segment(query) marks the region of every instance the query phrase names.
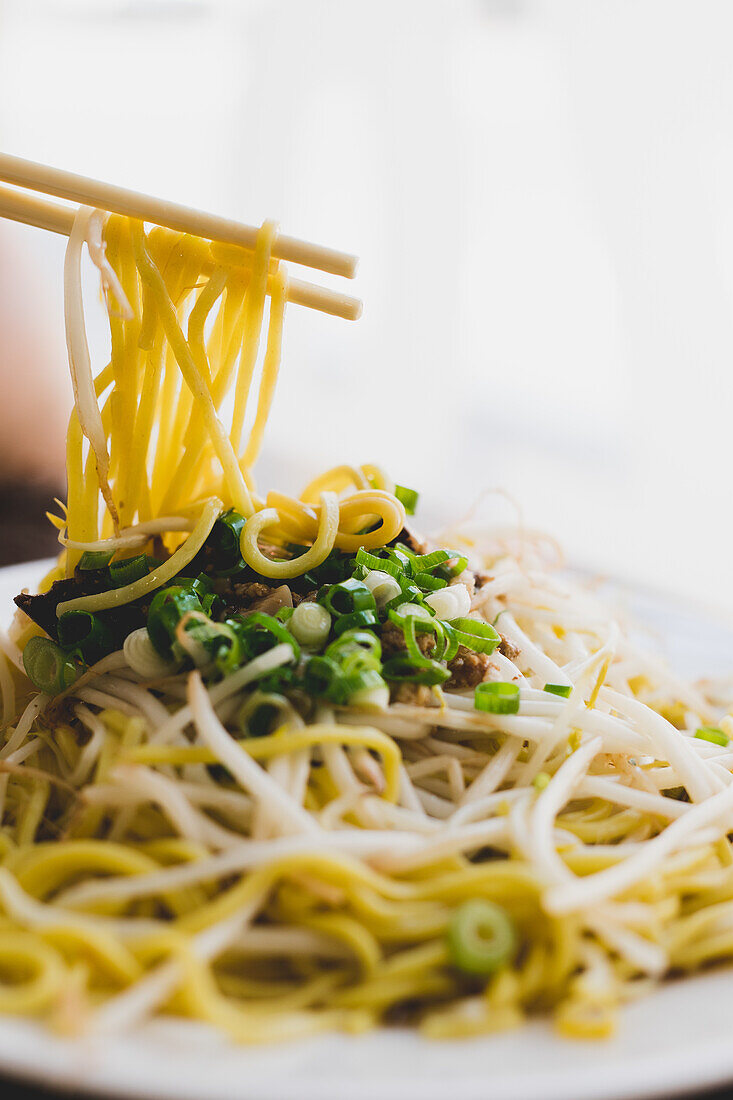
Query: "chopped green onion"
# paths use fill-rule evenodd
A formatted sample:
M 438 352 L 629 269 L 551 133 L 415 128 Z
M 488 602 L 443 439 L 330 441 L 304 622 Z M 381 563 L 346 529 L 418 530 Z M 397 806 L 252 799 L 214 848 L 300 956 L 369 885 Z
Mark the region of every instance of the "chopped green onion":
M 149 569 L 147 556 L 144 554 L 111 563 L 109 567 L 110 578 L 114 587 L 122 587 L 148 575 Z
M 413 577 L 415 584 L 424 591 L 435 591 L 443 588 L 447 586 L 448 582 L 444 579 L 434 576 L 428 572 L 417 572 Z
M 450 552 L 446 550 L 438 550 L 422 555 L 415 555 L 412 560 L 413 574 L 420 572 L 428 572 L 450 560 L 451 556 Z
M 300 604 L 292 613 L 289 619 L 289 630 L 301 645 L 316 648 L 322 648 L 329 636 L 332 622 L 331 617 L 326 608 L 315 602 L 305 601 Z
M 245 521 L 244 517 L 231 508 L 220 515 L 216 521 L 207 540 L 207 546 L 211 551 L 212 564 L 216 572 L 220 575 L 230 575 L 241 571 L 245 566 L 240 550 L 240 540 Z
M 408 515 L 414 515 L 415 513 L 419 497 L 419 493 L 415 490 L 401 485 L 395 485 L 395 496 L 403 505 Z
M 394 600 L 402 595 L 402 585 L 393 575 L 382 570 L 375 570 L 371 569 L 365 571 L 361 570 L 364 574 L 362 578 L 363 582 L 372 592 L 378 610 L 382 610 Z
M 416 667 L 431 667 L 433 660 L 422 651 L 417 641 L 416 630 L 416 618 L 411 616 L 404 620 L 402 628 L 407 650 L 412 663 Z
M 489 682 L 480 684 L 475 688 L 474 701 L 475 709 L 493 714 L 512 714 L 518 712 L 520 699 L 518 685 L 506 682 Z
M 449 560 L 438 566 L 435 570 L 436 575 L 449 581 L 463 572 L 467 566 L 467 558 L 458 554 L 456 551 L 449 551 Z
M 357 651 L 363 655 L 366 654 L 370 660 L 378 662 L 381 657 L 381 643 L 376 634 L 369 630 L 354 629 L 349 631 L 345 631 L 330 644 L 325 651 L 325 655 L 336 660 L 343 660 L 346 655 Z
M 389 619 L 402 629 L 408 653 L 415 665 L 424 667 L 436 661 L 451 660 L 455 657 L 458 647 L 454 632 L 448 624 L 436 618 L 430 616 L 428 609 L 414 605 L 402 605 L 402 607 L 389 612 Z M 431 657 L 426 657 L 417 642 L 416 633 L 433 634 L 435 640 Z
M 270 735 L 282 722 L 281 715 L 291 713 L 291 708 L 287 698 L 279 694 L 257 690 L 246 701 L 239 710 L 237 717 L 237 723 L 244 734 L 255 738 Z
M 397 565 L 405 574 L 410 575 L 412 571 L 412 563 L 415 557 L 414 553 L 402 543 L 398 543 L 393 547 L 389 547 L 385 548 L 385 553 L 390 561 Z
M 190 611 L 203 611 L 202 606 L 197 594 L 191 588 L 180 585 L 174 585 L 158 591 L 153 599 L 148 612 L 147 625 L 149 635 L 154 647 L 161 656 L 167 658 L 171 657 L 171 647 L 176 637 L 176 629 L 183 615 Z
M 324 696 L 328 693 L 335 681 L 339 679 L 341 675 L 340 669 L 337 663 L 329 657 L 321 656 L 315 656 L 308 659 L 303 674 L 303 680 L 305 689 L 309 694 L 317 697 Z
M 300 658 L 300 648 L 297 641 L 284 624 L 278 621 L 275 617 L 263 612 L 252 612 L 247 614 L 242 618 L 230 619 L 226 622 L 236 624 L 243 640 L 247 657 L 251 659 L 274 648 L 277 644 L 286 643 L 293 648 L 295 662 Z
M 501 637 L 491 625 L 472 618 L 457 618 L 449 622 L 455 631 L 459 643 L 477 652 L 491 655 L 501 640 Z
M 547 683 L 544 687 L 544 691 L 560 697 L 567 698 L 570 696 L 572 689 L 571 685 L 553 684 Z
M 377 626 L 379 622 L 375 611 L 367 609 L 356 611 L 350 614 L 341 615 L 336 621 L 334 627 L 334 631 L 337 636 L 342 634 L 347 631 L 366 627 Z
M 401 627 L 407 619 L 417 619 L 423 622 L 431 622 L 432 620 L 430 609 L 419 604 L 408 602 L 403 602 L 397 606 L 388 610 L 388 618 L 397 625 Z
M 363 691 L 367 691 L 386 686 L 382 677 L 376 669 L 365 669 L 351 675 L 338 677 L 334 680 L 328 693 L 329 700 L 338 705 L 344 705 L 355 695 Z
M 495 972 L 510 962 L 516 950 L 516 935 L 514 926 L 503 909 L 489 901 L 477 898 L 466 902 L 454 913 L 446 934 L 450 957 L 455 966 L 466 973 L 478 976 L 485 976 Z
M 28 677 L 39 690 L 45 694 L 55 696 L 73 684 L 77 678 L 80 670 L 70 655 L 48 637 L 34 636 L 27 643 L 23 651 L 23 664 Z
M 115 647 L 115 640 L 109 627 L 100 615 L 81 610 L 67 612 L 60 616 L 57 625 L 58 642 L 66 649 L 77 648 L 87 663 L 92 664 L 113 651 Z
M 203 610 L 208 614 L 217 598 L 214 593 L 212 583 L 208 576 L 202 573 L 194 578 L 179 576 L 175 578 L 175 586 L 192 593 L 198 597 L 201 603 Z
M 425 602 L 424 594 L 418 586 L 410 581 L 406 578 L 402 578 L 399 583 L 401 587 L 401 593 L 393 599 L 387 602 L 384 608 L 388 613 L 393 610 L 398 610 L 402 605 L 413 604 L 418 605 L 424 608 L 430 616 L 433 614 L 432 610 Z
M 292 618 L 295 609 L 292 607 L 282 607 L 276 612 L 275 617 L 277 620 L 283 623 L 287 623 Z
M 450 623 L 440 620 L 435 620 L 442 630 L 445 640 L 445 647 L 444 651 L 439 658 L 449 662 L 456 656 L 458 650 L 459 644 L 458 638 L 455 630 Z
M 88 571 L 106 568 L 112 557 L 112 552 L 100 551 L 95 552 L 84 552 L 76 568 L 82 571 Z
M 333 616 L 347 615 L 364 611 L 376 611 L 376 603 L 373 595 L 369 588 L 361 581 L 353 577 L 345 581 L 331 585 L 319 592 L 318 600 Z
M 374 554 L 368 552 L 362 548 L 359 548 L 355 558 L 355 565 L 361 567 L 365 570 L 376 570 L 387 573 L 396 579 L 404 575 L 404 571 L 399 564 L 385 557 L 380 557 Z
M 439 684 L 450 678 L 451 672 L 435 660 L 428 660 L 427 664 L 417 666 L 408 655 L 395 655 L 383 664 L 382 673 L 384 678 L 389 681 L 429 685 L 430 686 Z
M 716 727 L 699 727 L 695 734 L 696 738 L 703 740 L 725 747 L 729 744 L 730 738 L 720 729 Z
M 209 670 L 212 665 L 223 675 L 230 673 L 243 664 L 247 656 L 239 630 L 241 624 L 233 619 L 223 623 L 214 622 L 201 611 L 189 611 L 177 624 L 175 640 L 171 646 L 173 656 L 180 660 L 190 659 L 197 667 Z
M 257 678 L 261 690 L 268 693 L 282 694 L 286 691 L 302 687 L 296 671 L 292 665 L 283 665 Z
M 226 621 L 222 623 L 212 624 L 214 629 L 208 639 L 202 638 L 203 643 L 214 652 L 214 659 L 217 670 L 224 676 L 229 674 L 241 666 L 245 661 L 246 655 L 238 623 L 234 621 Z

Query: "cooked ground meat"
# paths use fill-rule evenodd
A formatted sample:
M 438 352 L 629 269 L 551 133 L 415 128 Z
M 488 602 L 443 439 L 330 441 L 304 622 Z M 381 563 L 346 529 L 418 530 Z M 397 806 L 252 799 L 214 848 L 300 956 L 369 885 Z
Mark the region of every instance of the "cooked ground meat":
M 248 607 L 257 600 L 261 599 L 269 595 L 272 590 L 275 586 L 271 586 L 263 582 L 255 581 L 239 583 L 233 584 L 231 596 L 236 603 L 241 607 Z
M 235 614 L 255 608 L 257 604 L 266 599 L 282 587 L 290 587 L 282 585 L 282 581 L 274 580 L 270 583 L 259 581 L 233 582 L 230 578 L 224 578 L 214 581 L 214 587 L 216 592 L 224 602 L 224 609 L 217 617 L 222 620 Z M 295 607 L 305 599 L 312 598 L 317 594 L 313 591 L 304 597 L 290 589 L 292 604 Z
M 455 658 L 447 666 L 451 673 L 451 678 L 446 682 L 445 687 L 459 689 L 474 687 L 483 681 L 491 660 L 487 654 L 478 653 L 460 644 Z
M 217 615 L 217 619 L 223 620 L 242 611 L 249 609 L 251 605 L 269 595 L 275 587 L 260 581 L 235 582 L 230 578 L 220 578 L 213 581 L 214 590 L 224 603 L 224 607 Z
M 390 702 L 421 706 L 428 706 L 432 699 L 432 691 L 428 685 L 405 683 L 391 684 L 390 695 Z
M 474 573 L 474 583 L 476 590 L 478 590 L 488 583 L 493 580 L 493 576 L 483 571 L 478 571 Z
M 510 660 L 514 660 L 520 655 L 520 649 L 516 646 L 503 635 L 501 635 L 501 641 L 497 647 L 500 653 L 501 653 Z
M 388 619 L 383 625 L 381 631 L 382 659 L 386 660 L 396 654 L 406 652 L 406 645 L 402 629 Z M 433 634 L 423 633 L 416 633 L 418 645 L 423 654 L 429 655 L 434 647 L 435 640 Z

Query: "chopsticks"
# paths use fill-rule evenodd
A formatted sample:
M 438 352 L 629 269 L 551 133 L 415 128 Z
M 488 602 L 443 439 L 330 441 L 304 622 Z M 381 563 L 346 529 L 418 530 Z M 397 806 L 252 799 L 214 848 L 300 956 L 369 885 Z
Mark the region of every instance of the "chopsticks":
M 253 250 L 256 242 L 257 228 L 71 173 L 0 153 L 0 179 L 15 186 L 136 218 L 175 230 Z M 0 216 L 69 236 L 76 211 L 72 208 L 44 200 L 7 187 L 0 187 Z M 273 257 L 353 279 L 358 260 L 352 255 L 278 234 L 273 245 Z M 289 279 L 288 301 L 355 321 L 361 315 L 362 305 L 358 299 L 298 279 Z

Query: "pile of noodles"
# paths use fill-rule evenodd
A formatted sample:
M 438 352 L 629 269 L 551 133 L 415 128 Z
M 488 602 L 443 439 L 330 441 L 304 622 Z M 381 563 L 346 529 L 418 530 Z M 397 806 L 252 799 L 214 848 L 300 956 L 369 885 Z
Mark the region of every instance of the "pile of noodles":
M 508 645 L 492 653 L 487 678 L 519 688 L 516 713 L 478 711 L 473 691 L 434 687 L 427 705 L 396 701 L 376 707 L 318 705 L 311 721 L 285 706 L 280 727 L 268 736 L 243 739 L 234 720 L 254 673 L 248 664 L 212 684 L 195 671 L 150 677 L 135 671 L 122 649 L 107 656 L 54 699 L 35 692 L 23 673 L 22 649 L 39 630 L 20 614 L 3 640 L 0 662 L 3 720 L 0 770 L 0 1012 L 35 1014 L 73 1033 L 118 1032 L 159 1014 L 195 1017 L 246 1043 L 280 1039 L 336 1027 L 356 1031 L 384 1022 L 410 1022 L 434 1037 L 482 1034 L 549 1011 L 566 1034 L 600 1037 L 611 1032 L 617 1008 L 665 977 L 733 957 L 733 747 L 733 721 L 724 704 L 676 677 L 643 650 L 588 587 L 566 578 L 549 543 L 521 532 L 489 534 L 459 528 L 441 539 L 486 576 L 472 591 L 472 617 L 497 626 Z M 261 576 L 287 579 L 304 573 L 333 551 L 383 548 L 401 533 L 406 515 L 393 485 L 378 467 L 340 467 L 312 484 L 298 500 L 275 493 L 259 497 L 251 473 L 275 390 L 287 278 L 270 254 L 275 226 L 264 225 L 254 255 L 83 210 L 70 238 L 65 273 L 68 342 L 75 396 L 68 443 L 68 502 L 56 521 L 65 551 L 44 586 L 73 573 L 83 553 L 165 547 L 163 564 L 129 585 L 68 600 L 59 610 L 107 610 L 160 588 L 192 562 L 225 507 L 246 517 L 242 557 Z M 502 965 L 480 977 L 459 967 L 451 941 L 457 915 L 476 899 L 497 905 L 513 929 L 513 946 Z M 111 326 L 111 362 L 95 375 L 86 341 L 81 285 L 83 243 L 102 272 Z M 275 555 L 264 543 L 301 545 L 299 556 Z

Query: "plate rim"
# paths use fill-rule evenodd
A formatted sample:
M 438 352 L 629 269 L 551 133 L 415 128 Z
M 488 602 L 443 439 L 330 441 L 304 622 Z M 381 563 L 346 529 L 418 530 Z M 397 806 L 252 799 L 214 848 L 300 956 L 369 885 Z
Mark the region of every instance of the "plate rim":
M 235 1094 L 239 1100 L 340 1100 L 346 1091 L 350 1100 L 371 1100 L 377 1089 L 382 1100 L 444 1100 L 449 1079 L 442 1075 L 426 1076 L 456 1050 L 454 1065 L 470 1062 L 473 1067 L 467 1074 L 459 1067 L 449 1083 L 460 1090 L 461 1100 L 520 1100 L 541 1090 L 542 1100 L 643 1100 L 700 1091 L 733 1081 L 733 1047 L 724 1028 L 720 1034 L 656 1051 L 654 1046 L 638 1055 L 616 1049 L 623 1038 L 589 1045 L 554 1035 L 548 1021 L 532 1021 L 516 1031 L 446 1043 L 427 1040 L 407 1030 L 379 1029 L 362 1036 L 328 1034 L 269 1048 L 233 1047 L 204 1025 L 186 1022 L 181 1033 L 197 1037 L 193 1047 L 210 1037 L 202 1058 L 188 1047 L 178 1067 L 189 1075 L 170 1074 L 171 1049 L 165 1036 L 171 1025 L 151 1023 L 136 1033 L 99 1040 L 58 1038 L 36 1021 L 0 1016 L 0 1073 L 7 1078 L 60 1091 L 123 1100 L 226 1100 Z M 389 1075 L 390 1055 L 398 1047 L 422 1057 L 422 1073 L 408 1081 L 403 1076 L 354 1079 L 312 1076 L 284 1082 L 281 1074 L 258 1076 L 256 1066 L 268 1064 L 267 1052 L 276 1051 L 275 1062 L 310 1065 L 321 1050 L 347 1073 L 351 1057 L 366 1052 L 383 1059 Z M 622 1032 L 664 1011 L 664 1002 L 680 1000 L 703 1006 L 714 990 L 724 1005 L 733 999 L 733 964 L 704 974 L 673 981 L 622 1010 Z M 690 615 L 712 633 L 723 630 L 733 638 L 729 624 L 691 601 L 621 580 L 611 582 L 619 592 L 665 608 Z M 34 585 L 53 558 L 0 567 L 0 625 L 7 615 L 2 604 L 12 590 Z M 523 1065 L 498 1072 L 475 1069 L 485 1061 L 488 1069 L 498 1051 L 520 1047 Z M 568 1054 L 553 1067 L 528 1066 L 532 1053 Z M 218 1081 L 211 1076 L 211 1053 L 225 1055 L 230 1072 Z

